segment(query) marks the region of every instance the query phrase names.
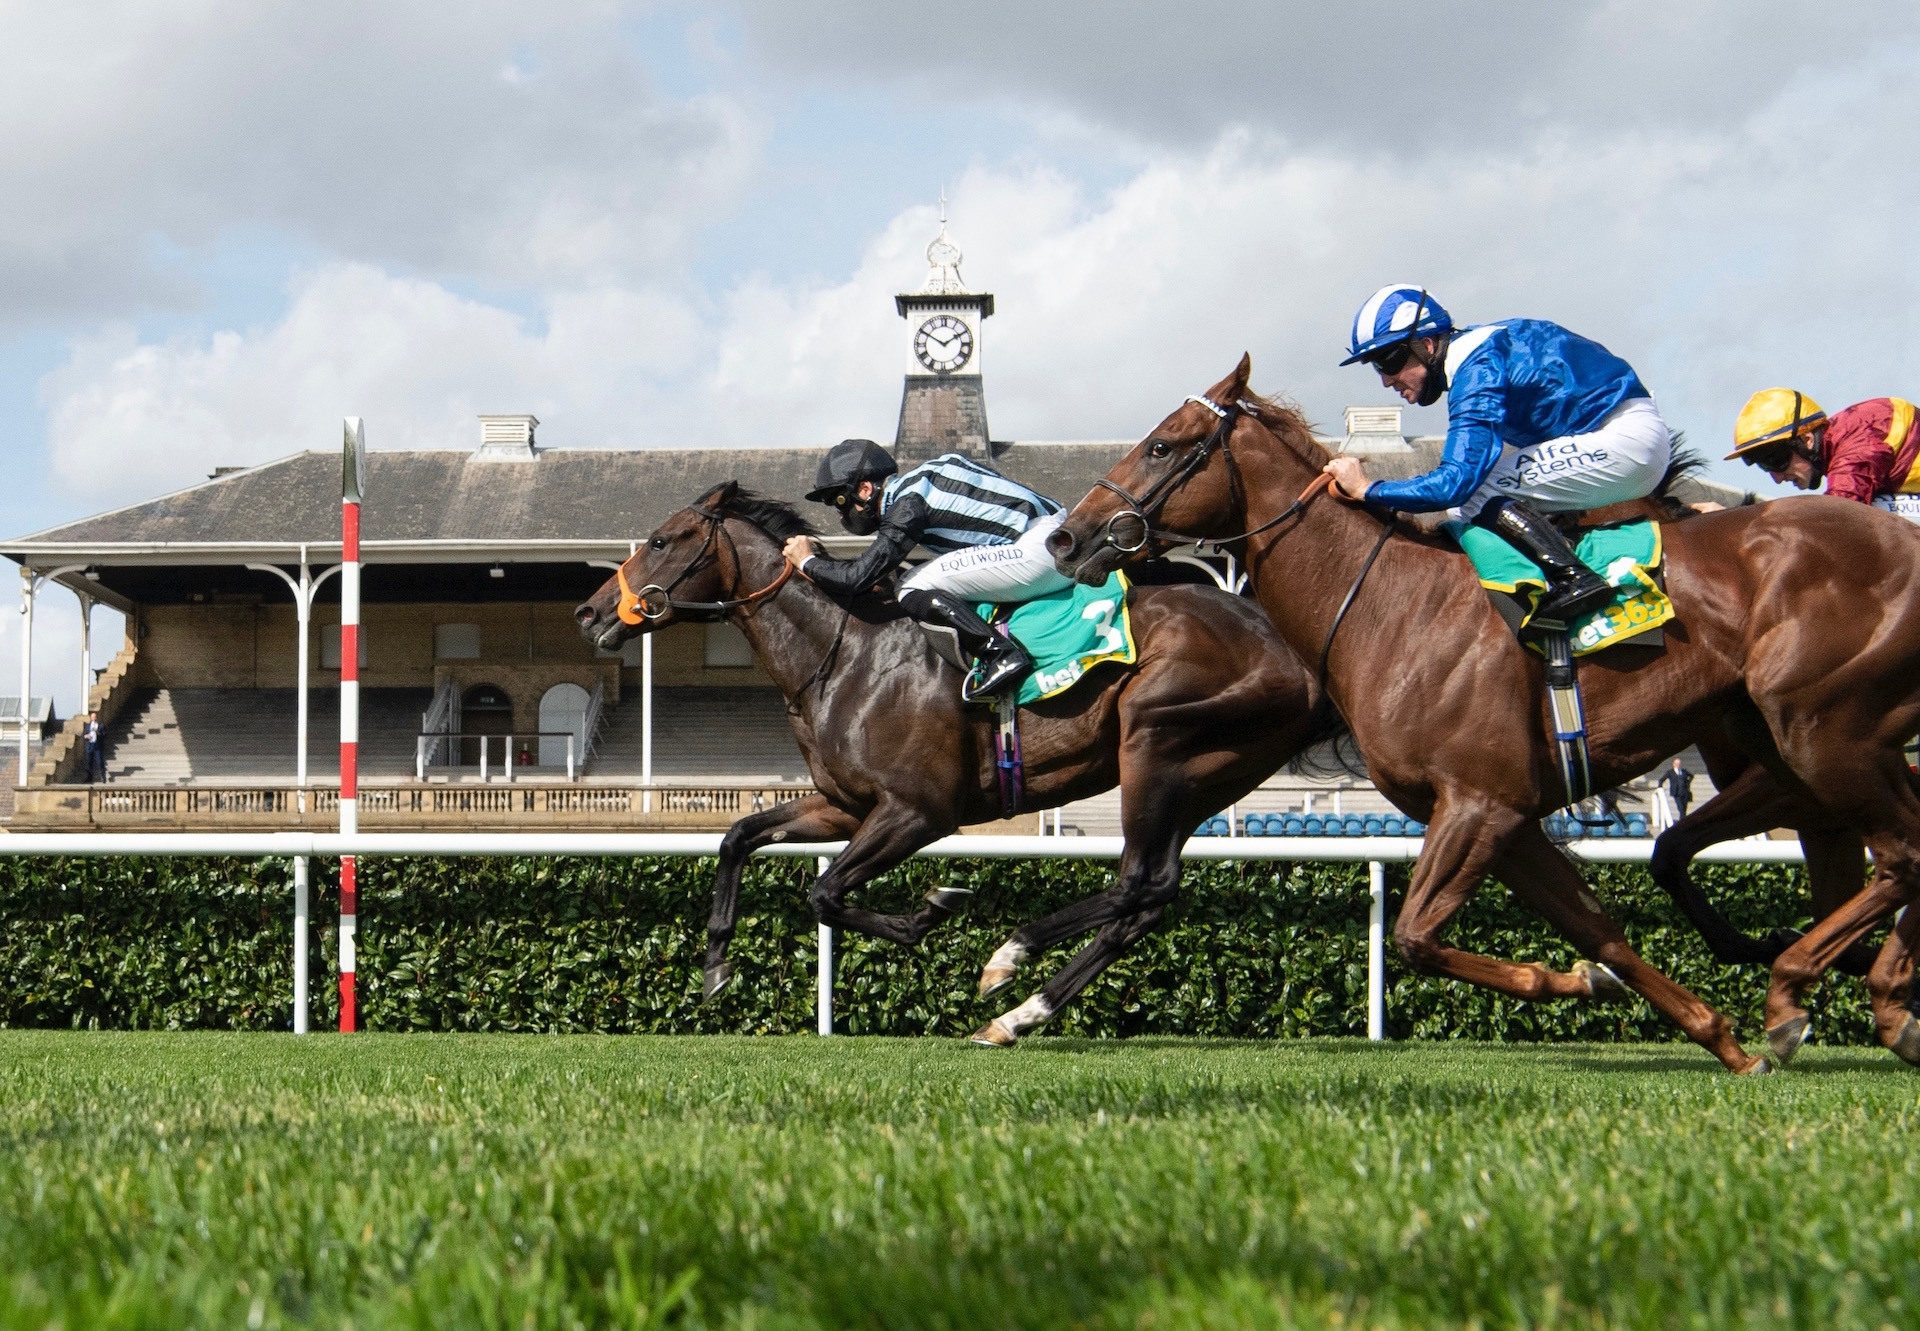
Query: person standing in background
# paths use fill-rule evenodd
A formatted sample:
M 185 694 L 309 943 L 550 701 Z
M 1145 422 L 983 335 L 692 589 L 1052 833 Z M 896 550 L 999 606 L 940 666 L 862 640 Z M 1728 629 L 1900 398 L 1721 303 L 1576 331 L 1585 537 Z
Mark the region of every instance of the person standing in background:
M 1691 799 L 1692 775 L 1686 771 L 1679 757 L 1672 760 L 1669 770 L 1662 777 L 1660 783 L 1674 804 L 1680 818 L 1687 814 Z
M 106 775 L 102 728 L 96 711 L 90 711 L 83 727 L 82 736 L 85 750 L 86 780 L 89 784 L 106 782 Z

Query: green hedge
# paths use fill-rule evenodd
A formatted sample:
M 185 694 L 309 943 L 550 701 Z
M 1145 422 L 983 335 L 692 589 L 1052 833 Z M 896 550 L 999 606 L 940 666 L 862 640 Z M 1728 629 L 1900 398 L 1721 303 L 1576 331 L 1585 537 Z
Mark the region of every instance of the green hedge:
M 363 860 L 358 958 L 362 1020 L 369 1029 L 422 1031 L 795 1032 L 811 1030 L 816 935 L 804 892 L 812 860 L 759 860 L 749 867 L 734 954 L 739 980 L 712 1005 L 698 1002 L 712 859 L 489 859 Z M 6 859 L 0 863 L 0 964 L 10 982 L 0 993 L 0 1026 L 284 1029 L 289 1025 L 291 872 L 288 861 Z M 1160 930 L 1105 975 L 1050 1030 L 1091 1037 L 1154 1034 L 1255 1038 L 1352 1035 L 1365 1033 L 1365 865 L 1214 863 L 1190 865 L 1185 891 Z M 877 908 L 907 909 L 936 881 L 974 887 L 974 906 L 910 953 L 866 938 L 843 938 L 836 994 L 837 1028 L 845 1033 L 963 1035 L 1005 1004 L 973 999 L 978 967 L 1013 926 L 1105 885 L 1106 866 L 1085 862 L 915 861 L 863 894 Z M 1521 1004 L 1480 989 L 1411 975 L 1389 951 L 1388 1025 L 1395 1037 L 1667 1039 L 1676 1033 L 1642 1002 Z M 1589 877 L 1644 955 L 1736 1019 L 1756 1039 L 1765 973 L 1719 968 L 1640 868 L 1594 868 Z M 1449 941 L 1476 951 L 1567 966 L 1573 951 L 1491 884 L 1455 925 Z M 1770 865 L 1702 868 L 1711 895 L 1754 931 L 1807 922 L 1802 874 Z M 335 899 L 330 864 L 315 860 L 311 969 L 316 1029 L 334 1024 Z M 1822 1040 L 1867 1043 L 1873 1035 L 1861 984 L 1841 977 L 1814 995 Z M 1044 972 L 1035 964 L 1008 998 L 1031 992 Z M 1403 870 L 1389 877 L 1396 907 Z

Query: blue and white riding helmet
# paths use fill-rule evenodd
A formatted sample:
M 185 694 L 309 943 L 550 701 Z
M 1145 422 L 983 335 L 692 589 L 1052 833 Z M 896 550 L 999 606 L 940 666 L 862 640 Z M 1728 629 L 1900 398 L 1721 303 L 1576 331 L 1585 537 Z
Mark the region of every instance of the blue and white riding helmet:
M 1350 339 L 1349 354 L 1340 364 L 1344 366 L 1361 360 L 1389 345 L 1415 337 L 1442 335 L 1453 330 L 1454 325 L 1448 312 L 1422 288 L 1411 284 L 1392 284 L 1381 288 L 1368 298 L 1356 314 Z

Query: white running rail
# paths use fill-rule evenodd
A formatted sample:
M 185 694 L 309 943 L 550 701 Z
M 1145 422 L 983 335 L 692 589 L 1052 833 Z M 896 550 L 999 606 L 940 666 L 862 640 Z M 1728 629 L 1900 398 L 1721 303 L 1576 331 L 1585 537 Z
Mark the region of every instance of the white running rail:
M 718 834 L 535 832 L 498 833 L 384 832 L 332 833 L 292 831 L 260 833 L 0 833 L 0 856 L 82 856 L 147 855 L 293 857 L 297 869 L 311 856 L 378 855 L 457 856 L 474 855 L 717 856 L 722 837 Z M 1364 862 L 1369 863 L 1368 1038 L 1384 1039 L 1385 864 L 1413 862 L 1423 845 L 1418 837 L 1228 837 L 1190 840 L 1183 855 L 1190 860 L 1271 860 L 1305 862 Z M 1124 846 L 1121 837 L 950 836 L 917 853 L 935 857 L 1117 860 Z M 1736 841 L 1707 848 L 1695 859 L 1715 863 L 1800 863 L 1804 859 L 1798 841 Z M 1570 843 L 1564 848 L 1578 860 L 1593 863 L 1647 863 L 1653 841 L 1597 839 Z M 831 930 L 820 928 L 818 1030 L 831 1033 Z M 769 845 L 759 855 L 831 857 L 846 847 L 841 843 Z M 308 994 L 303 972 L 295 970 L 294 1030 L 305 1031 Z M 304 937 L 304 920 L 296 918 L 296 934 Z

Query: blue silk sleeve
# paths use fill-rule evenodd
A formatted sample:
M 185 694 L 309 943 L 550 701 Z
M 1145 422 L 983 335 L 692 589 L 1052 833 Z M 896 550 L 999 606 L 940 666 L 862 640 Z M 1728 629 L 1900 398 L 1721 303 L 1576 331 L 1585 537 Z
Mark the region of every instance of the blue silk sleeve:
M 1409 479 L 1375 482 L 1366 490 L 1366 502 L 1401 511 L 1431 513 L 1460 505 L 1484 483 L 1500 457 L 1503 446 L 1499 431 L 1506 415 L 1507 361 L 1490 342 L 1470 354 L 1449 390 L 1449 428 L 1440 463 L 1433 470 Z

